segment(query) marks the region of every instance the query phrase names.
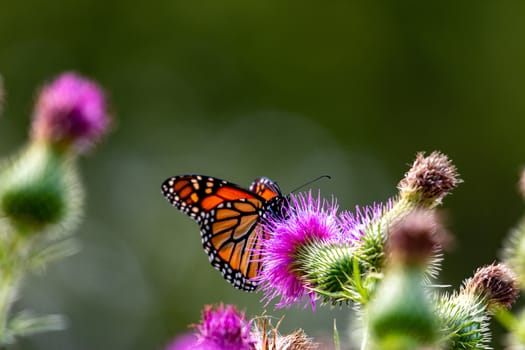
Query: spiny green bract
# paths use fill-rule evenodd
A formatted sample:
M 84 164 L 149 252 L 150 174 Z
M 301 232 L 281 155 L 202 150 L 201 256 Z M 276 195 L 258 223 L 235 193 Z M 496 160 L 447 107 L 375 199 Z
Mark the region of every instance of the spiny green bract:
M 453 350 L 458 349 L 466 350 L 471 349 L 492 349 L 489 345 L 490 341 L 489 323 L 489 319 L 485 311 L 485 306 L 480 298 L 473 295 L 458 293 L 454 293 L 451 295 L 447 294 L 439 295 L 434 298 L 434 303 L 437 315 L 440 323 L 441 335 L 441 342 L 447 345 L 447 349 Z
M 68 157 L 62 154 L 56 154 L 52 149 L 39 145 L 31 145 L 12 161 L 4 165 L 0 171 L 0 211 L 18 233 L 23 234 L 35 233 L 44 229 L 70 227 L 80 213 L 80 205 L 82 201 L 82 191 L 77 179 L 76 170 Z

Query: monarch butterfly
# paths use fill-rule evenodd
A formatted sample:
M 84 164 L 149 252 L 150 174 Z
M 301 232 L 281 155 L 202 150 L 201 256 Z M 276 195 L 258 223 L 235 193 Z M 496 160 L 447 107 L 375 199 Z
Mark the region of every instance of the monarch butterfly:
M 286 199 L 282 194 L 277 183 L 265 177 L 261 177 L 254 180 L 249 189 L 245 189 L 235 184 L 209 176 L 199 175 L 181 175 L 169 178 L 163 182 L 161 189 L 164 196 L 172 205 L 195 220 L 199 224 L 203 247 L 212 265 L 221 272 L 224 278 L 235 287 L 242 290 L 254 291 L 258 283 L 254 280 L 261 268 L 261 244 L 268 234 L 260 223 L 269 215 L 273 215 L 278 218 L 284 217 Z

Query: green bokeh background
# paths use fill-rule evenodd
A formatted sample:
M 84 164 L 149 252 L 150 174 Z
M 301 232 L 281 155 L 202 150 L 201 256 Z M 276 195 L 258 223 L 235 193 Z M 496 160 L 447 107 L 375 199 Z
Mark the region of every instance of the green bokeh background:
M 447 253 L 440 281 L 456 286 L 478 266 L 495 261 L 502 239 L 523 213 L 523 204 L 515 188 L 524 159 L 523 138 L 525 127 L 525 3 L 518 1 L 435 2 L 401 1 L 196 1 L 154 0 L 134 3 L 127 1 L 18 1 L 0 0 L 0 69 L 7 91 L 7 104 L 0 120 L 0 149 L 6 157 L 25 143 L 36 88 L 64 70 L 76 70 L 100 82 L 109 93 L 117 120 L 112 133 L 98 149 L 80 162 L 87 195 L 84 221 L 76 233 L 83 245 L 82 253 L 50 267 L 44 274 L 26 279 L 17 308 L 66 315 L 70 323 L 68 331 L 43 334 L 23 340 L 11 349 L 159 349 L 174 335 L 184 331 L 189 323 L 198 321 L 203 304 L 222 301 L 236 304 L 250 315 L 262 314 L 261 295 L 244 293 L 231 288 L 210 266 L 200 244 L 197 225 L 169 206 L 160 193 L 159 184 L 170 175 L 189 173 L 210 174 L 246 186 L 261 174 L 277 180 L 285 193 L 320 174 L 331 174 L 332 180 L 315 184 L 327 198 L 334 193 L 343 209 L 385 200 L 396 193 L 396 185 L 417 151 L 441 150 L 453 159 L 465 181 L 444 204 L 451 230 L 456 236 L 455 248 Z M 312 336 L 330 337 L 333 317 L 337 316 L 342 338 L 351 336 L 347 329 L 349 311 L 323 307 L 317 312 L 293 308 L 285 313 L 284 330 L 302 326 Z M 278 317 L 283 314 L 268 306 L 268 313 Z

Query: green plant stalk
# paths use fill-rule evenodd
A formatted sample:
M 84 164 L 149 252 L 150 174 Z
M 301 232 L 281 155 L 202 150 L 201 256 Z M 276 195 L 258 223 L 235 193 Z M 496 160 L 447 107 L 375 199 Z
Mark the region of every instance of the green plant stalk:
M 6 278 L 6 274 L 2 274 L 2 277 L 0 281 L 0 343 L 4 343 L 4 335 L 6 334 L 7 316 L 10 306 L 9 302 L 11 294 L 11 278 Z
M 5 345 L 8 341 L 6 335 L 8 334 L 7 329 L 8 317 L 15 291 L 16 291 L 16 285 L 14 276 L 10 273 L 3 273 L 0 282 L 0 344 Z
M 65 329 L 65 320 L 59 315 L 35 316 L 28 313 L 21 313 L 11 317 L 11 307 L 15 300 L 22 281 L 26 273 L 36 268 L 41 267 L 54 260 L 66 257 L 76 252 L 77 248 L 73 242 L 66 240 L 47 247 L 38 252 L 43 253 L 35 264 L 35 251 L 36 238 L 32 236 L 23 236 L 19 234 L 12 234 L 1 241 L 0 254 L 0 350 L 5 350 L 4 346 L 14 343 L 15 337 L 48 331 Z
M 437 321 L 423 284 L 424 267 L 416 264 L 407 266 L 397 262 L 389 267 L 382 282 L 368 306 L 367 323 L 371 337 L 375 339 L 374 343 L 378 349 L 410 349 L 430 344 L 435 340 Z
M 20 264 L 20 256 L 25 250 L 24 243 L 29 243 L 25 240 L 20 238 L 19 235 L 12 235 L 5 243 L 4 241 L 5 247 L 4 256 L 2 256 L 2 262 L 0 274 L 0 345 L 4 345 L 10 342 L 8 328 L 9 314 L 13 302 L 16 298 L 16 293 L 20 284 L 22 270 Z
M 494 312 L 493 316 L 499 323 L 516 337 L 520 342 L 525 343 L 525 332 L 521 329 L 520 325 L 520 321 L 508 310 L 504 308 L 498 308 L 496 312 Z
M 363 338 L 362 338 L 360 350 L 366 350 L 368 345 L 369 334 L 369 330 L 368 325 L 365 325 L 365 327 L 363 331 Z

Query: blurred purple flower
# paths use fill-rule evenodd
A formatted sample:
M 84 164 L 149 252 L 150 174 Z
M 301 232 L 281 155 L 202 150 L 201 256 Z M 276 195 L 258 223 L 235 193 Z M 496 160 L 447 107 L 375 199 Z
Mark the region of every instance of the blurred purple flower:
M 314 198 L 311 191 L 306 194 L 290 194 L 290 205 L 289 216 L 286 220 L 274 219 L 270 218 L 265 224 L 267 232 L 271 232 L 270 238 L 264 242 L 262 249 L 262 261 L 263 269 L 258 277 L 260 287 L 264 294 L 263 300 L 269 301 L 279 296 L 280 301 L 276 304 L 276 308 L 288 307 L 292 304 L 301 300 L 305 297 L 309 298 L 313 310 L 315 307 L 316 293 L 310 288 L 314 287 L 305 278 L 306 271 L 302 269 L 298 254 L 302 250 L 314 245 L 332 242 L 341 235 L 339 221 L 337 215 L 338 206 L 335 201 L 329 202 L 318 197 Z
M 72 144 L 81 152 L 86 150 L 94 143 L 107 131 L 109 124 L 109 118 L 107 110 L 106 99 L 102 90 L 96 83 L 72 72 L 67 72 L 59 76 L 49 84 L 43 87 L 38 96 L 34 112 L 34 119 L 32 127 L 32 138 L 48 142 L 68 145 Z
M 197 342 L 197 338 L 195 334 L 191 333 L 186 333 L 176 337 L 166 346 L 164 350 L 190 350 L 195 349 L 196 344 Z

